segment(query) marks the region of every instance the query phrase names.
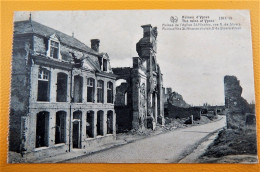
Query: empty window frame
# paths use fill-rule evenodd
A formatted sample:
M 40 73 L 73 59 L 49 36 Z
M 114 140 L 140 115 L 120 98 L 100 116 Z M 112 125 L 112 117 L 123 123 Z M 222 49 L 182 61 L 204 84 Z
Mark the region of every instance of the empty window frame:
M 108 67 L 106 66 L 108 66 L 107 59 L 103 59 L 103 71 L 108 71 Z
M 104 82 L 101 80 L 100 79 L 97 83 L 97 102 L 99 103 L 103 103 L 104 101 Z
M 103 124 L 104 116 L 104 112 L 102 111 L 98 111 L 97 114 L 97 135 L 99 136 L 100 135 L 104 135 Z
M 107 116 L 107 134 L 113 134 L 113 111 L 108 111 Z
M 43 111 L 41 112 L 39 112 L 36 116 L 36 139 L 35 146 L 36 148 L 41 147 L 46 147 L 48 146 L 49 130 L 49 112 Z
M 89 138 L 94 138 L 94 111 L 89 111 L 87 112 L 86 125 L 86 137 Z
M 55 144 L 64 143 L 65 143 L 66 133 L 66 112 L 64 111 L 58 111 L 56 114 L 56 120 L 55 135 Z
M 82 112 L 80 111 L 75 111 L 74 113 L 73 111 L 73 115 L 72 130 L 72 134 L 73 148 L 81 148 L 81 134 L 82 122 L 81 124 L 82 116 Z
M 57 59 L 59 58 L 59 43 L 55 41 L 51 40 L 50 43 L 50 57 Z
M 49 101 L 50 87 L 50 73 L 47 69 L 41 68 L 40 67 L 38 74 L 38 84 L 37 101 Z
M 64 73 L 58 73 L 57 78 L 57 89 L 56 93 L 57 93 L 56 97 L 56 101 L 59 102 L 66 102 L 67 100 L 67 88 L 68 84 L 67 79 L 68 81 L 68 75 Z
M 113 83 L 112 82 L 108 82 L 107 85 L 107 103 L 113 103 Z
M 92 78 L 88 78 L 87 81 L 87 102 L 94 102 L 94 96 L 95 84 L 95 80 Z
M 82 103 L 82 99 L 83 83 L 83 78 L 81 76 L 77 75 L 78 76 L 74 76 L 74 102 L 78 103 Z

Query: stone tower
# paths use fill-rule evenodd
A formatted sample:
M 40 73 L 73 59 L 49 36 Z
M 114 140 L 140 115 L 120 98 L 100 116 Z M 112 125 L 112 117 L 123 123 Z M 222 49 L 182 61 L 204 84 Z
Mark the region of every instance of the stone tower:
M 140 57 L 134 57 L 133 62 L 133 80 L 132 78 L 133 86 L 133 98 L 134 102 L 133 107 L 133 128 L 141 127 L 145 127 L 154 129 L 156 127 L 156 123 L 164 124 L 163 105 L 163 93 L 162 76 L 159 65 L 157 64 L 156 57 L 157 48 L 156 41 L 158 33 L 157 32 L 157 27 L 153 27 L 149 23 L 149 25 L 142 25 L 143 31 L 143 36 L 136 45 L 136 50 L 139 56 Z

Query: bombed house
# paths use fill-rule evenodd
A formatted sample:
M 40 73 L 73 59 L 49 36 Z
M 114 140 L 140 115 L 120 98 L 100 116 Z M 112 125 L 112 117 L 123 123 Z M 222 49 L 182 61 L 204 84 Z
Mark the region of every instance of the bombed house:
M 12 70 L 10 120 L 9 143 L 9 149 L 31 157 L 37 157 L 53 155 L 70 151 L 73 149 L 89 149 L 114 140 L 116 132 L 116 117 L 114 109 L 115 93 L 115 83 L 116 77 L 113 73 L 110 66 L 110 60 L 108 54 L 99 52 L 99 45 L 100 41 L 96 39 L 91 40 L 91 48 L 87 46 L 72 36 L 67 35 L 61 32 L 38 23 L 31 20 L 15 22 L 14 27 Z
M 113 68 L 113 72 L 117 75 L 117 84 L 116 92 L 115 109 L 117 117 L 117 126 L 119 131 L 124 130 L 143 128 L 149 128 L 154 129 L 158 123 L 164 125 L 163 90 L 162 92 L 163 85 L 162 74 L 159 66 L 156 59 L 156 55 L 157 49 L 156 50 L 157 36 L 157 28 L 150 25 L 143 25 L 143 36 L 136 45 L 136 50 L 139 56 L 140 57 L 133 57 L 133 67 L 117 68 Z

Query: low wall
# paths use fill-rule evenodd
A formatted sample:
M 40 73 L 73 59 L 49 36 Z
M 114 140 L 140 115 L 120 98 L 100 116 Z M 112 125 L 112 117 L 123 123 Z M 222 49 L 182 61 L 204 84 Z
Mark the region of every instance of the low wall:
M 51 147 L 43 147 L 34 149 L 32 152 L 27 152 L 29 153 L 24 154 L 25 159 L 27 159 L 31 162 L 35 161 L 36 160 L 40 160 L 44 158 L 54 156 L 68 152 L 69 152 L 69 146 L 65 144 L 58 144 L 56 145 L 55 145 Z
M 168 104 L 167 113 L 168 111 L 168 117 L 171 118 L 187 118 L 191 116 L 192 115 L 193 115 L 193 119 L 196 120 L 200 120 L 201 115 L 200 114 L 200 108 L 195 107 L 185 108 L 174 106 L 170 104 Z
M 114 139 L 115 141 L 115 136 L 112 135 L 114 134 L 108 134 L 104 136 L 98 136 L 95 138 L 89 138 L 85 139 L 85 140 L 82 144 L 82 149 L 84 149 L 89 150 L 99 146 L 107 144 L 113 142 Z

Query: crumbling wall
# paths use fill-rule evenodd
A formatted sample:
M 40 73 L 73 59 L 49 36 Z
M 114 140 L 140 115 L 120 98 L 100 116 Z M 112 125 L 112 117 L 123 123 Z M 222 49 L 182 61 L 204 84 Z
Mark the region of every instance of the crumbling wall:
M 115 103 L 115 107 L 114 107 L 116 115 L 116 120 L 117 130 L 115 130 L 119 133 L 131 130 L 132 128 L 133 115 L 132 106 L 132 82 L 131 78 L 132 68 L 128 67 L 120 67 L 116 68 L 112 68 L 113 73 L 117 76 L 117 80 L 123 79 L 127 82 L 120 83 L 122 84 L 116 87 Z
M 122 83 L 120 86 L 116 87 L 116 91 L 115 102 L 115 106 L 122 106 L 127 105 L 127 100 L 125 96 L 127 95 L 128 84 L 126 83 Z
M 112 68 L 113 73 L 119 76 L 117 79 L 121 78 L 122 79 L 126 79 L 130 77 L 132 68 L 128 67 L 119 67 L 117 68 Z
M 169 94 L 168 103 L 174 106 L 186 108 L 191 106 L 185 102 L 182 96 L 183 95 L 181 95 L 176 92 L 173 92 Z
M 169 117 L 170 118 L 186 118 L 191 117 L 192 114 L 195 121 L 200 119 L 200 108 L 192 107 L 184 101 L 183 96 L 176 92 L 172 92 L 171 88 L 167 88 L 167 101 L 165 104 L 165 116 Z
M 11 151 L 15 151 L 19 152 L 20 150 L 21 136 L 21 118 L 22 116 L 26 116 L 28 112 L 29 96 L 29 81 L 30 83 L 29 71 L 26 67 L 26 63 L 30 63 L 29 56 L 29 45 L 30 47 L 29 41 L 31 40 L 25 39 L 16 39 L 13 44 L 14 49 L 13 50 L 12 65 L 12 69 L 11 92 L 11 101 L 9 119 L 9 150 Z
M 240 85 L 240 81 L 234 76 L 225 76 L 224 79 L 225 100 L 226 115 L 227 123 L 227 128 L 237 129 L 238 128 L 244 128 L 246 124 L 246 115 L 249 113 L 253 113 L 253 110 L 248 103 L 243 97 L 241 97 L 242 92 L 242 88 Z

